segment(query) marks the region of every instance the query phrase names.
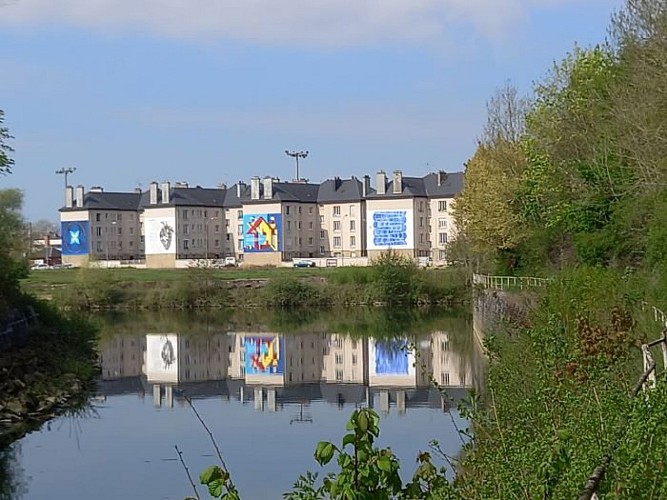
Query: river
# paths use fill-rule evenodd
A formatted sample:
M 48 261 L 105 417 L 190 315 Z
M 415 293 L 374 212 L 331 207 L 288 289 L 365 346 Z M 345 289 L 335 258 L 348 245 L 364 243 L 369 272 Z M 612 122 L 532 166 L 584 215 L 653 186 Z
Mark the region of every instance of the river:
M 434 438 L 451 457 L 460 452 L 463 440 L 459 432 L 468 426 L 457 412 L 455 403 L 484 382 L 484 359 L 473 337 L 471 324 L 467 317 L 438 313 L 406 313 L 360 310 L 294 313 L 241 312 L 97 315 L 92 319 L 99 323 L 101 375 L 96 394 L 85 411 L 57 418 L 0 453 L 0 497 L 28 499 L 78 498 L 113 499 L 183 499 L 193 492 L 174 446 L 178 446 L 193 476 L 217 460 L 213 446 L 184 396 L 189 397 L 216 439 L 243 499 L 278 499 L 305 471 L 320 471 L 312 456 L 318 440 L 341 441 L 347 419 L 356 407 L 371 406 L 381 415 L 379 446 L 390 446 L 401 461 L 404 481 L 414 471 L 417 452 L 427 449 Z M 431 376 L 446 388 L 447 398 L 430 385 Z M 401 349 L 408 341 L 415 345 L 414 351 Z M 208 498 L 203 486 L 199 488 L 202 498 Z

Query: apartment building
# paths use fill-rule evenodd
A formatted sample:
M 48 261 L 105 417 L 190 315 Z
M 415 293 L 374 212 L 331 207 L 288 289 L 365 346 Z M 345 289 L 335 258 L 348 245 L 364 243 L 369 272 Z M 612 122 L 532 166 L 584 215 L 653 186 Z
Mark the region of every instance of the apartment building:
M 370 178 L 366 175 L 361 181 L 354 177 L 347 179 L 334 178 L 325 181 L 319 186 L 318 197 L 319 220 L 318 225 L 319 230 L 318 239 L 318 257 L 348 257 L 352 258 L 366 255 L 366 197 L 374 192 L 370 189 Z
M 127 193 L 121 192 L 104 192 L 101 187 L 94 187 L 84 194 L 84 186 L 77 186 L 75 194 L 73 186 L 67 186 L 65 194 L 65 205 L 61 210 L 62 262 L 79 266 L 87 263 L 91 260 L 118 261 L 142 260 L 144 249 L 141 239 L 139 214 L 143 194 L 139 191 Z
M 106 265 L 115 265 L 114 261 L 144 261 L 147 268 L 183 267 L 194 260 L 203 259 L 209 260 L 232 256 L 250 266 L 274 265 L 300 258 L 333 258 L 344 265 L 346 258 L 368 257 L 369 261 L 390 249 L 411 258 L 429 259 L 438 265 L 447 263 L 447 246 L 457 236 L 453 211 L 455 198 L 463 189 L 463 173 L 435 172 L 422 177 L 407 177 L 397 169 L 389 179 L 384 171 L 377 172 L 375 189 L 371 187 L 370 177 L 342 179 L 337 177 L 315 185 L 306 181 L 284 182 L 272 177 L 253 177 L 248 185 L 243 180 L 228 188 L 222 184 L 216 188 L 190 187 L 186 183 L 152 182 L 147 192 L 113 193 L 98 187 L 84 193 L 83 186 L 67 187 L 65 206 L 60 209 L 63 240 L 63 262 L 82 266 L 92 260 L 106 261 Z

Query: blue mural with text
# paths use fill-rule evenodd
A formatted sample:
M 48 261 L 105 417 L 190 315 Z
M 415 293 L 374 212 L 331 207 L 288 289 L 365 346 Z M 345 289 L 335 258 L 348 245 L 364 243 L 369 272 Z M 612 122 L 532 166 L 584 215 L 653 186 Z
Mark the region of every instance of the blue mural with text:
M 62 247 L 62 255 L 85 255 L 89 253 L 89 221 L 66 221 L 61 223 Z
M 373 213 L 373 242 L 375 246 L 385 246 L 389 247 L 402 246 L 407 246 L 408 242 L 407 221 L 407 213 L 404 211 L 377 211 Z
M 407 339 L 395 339 L 391 340 L 375 340 L 375 372 L 379 375 L 405 375 L 409 374 L 409 369 L 408 352 L 406 348 L 407 344 Z

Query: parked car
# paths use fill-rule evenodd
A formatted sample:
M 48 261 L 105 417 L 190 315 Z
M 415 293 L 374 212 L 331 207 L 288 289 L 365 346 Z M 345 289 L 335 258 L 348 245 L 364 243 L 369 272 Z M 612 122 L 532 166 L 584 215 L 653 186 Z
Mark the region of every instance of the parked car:
M 298 268 L 303 268 L 316 267 L 316 265 L 314 261 L 308 260 L 301 260 L 297 261 L 293 261 L 293 267 Z
M 52 269 L 52 267 L 47 264 L 43 263 L 39 263 L 31 266 L 30 270 L 37 270 Z

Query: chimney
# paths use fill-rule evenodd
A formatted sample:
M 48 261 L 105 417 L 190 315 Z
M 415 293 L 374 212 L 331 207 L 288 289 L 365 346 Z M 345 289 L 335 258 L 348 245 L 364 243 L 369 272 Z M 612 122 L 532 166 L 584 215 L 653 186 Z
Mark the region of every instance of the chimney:
M 264 193 L 264 199 L 272 199 L 273 195 L 273 178 L 269 176 L 268 176 L 263 179 Z
M 403 190 L 403 185 L 402 172 L 399 170 L 395 170 L 393 174 L 393 193 L 396 194 L 401 194 Z
M 179 188 L 189 188 L 189 186 L 188 182 L 184 181 L 177 181 L 174 187 Z
M 67 186 L 65 192 L 65 205 L 68 209 L 69 208 L 73 207 L 74 193 L 74 188 L 71 186 Z
M 227 185 L 224 183 L 219 183 L 217 186 L 217 188 L 221 190 L 225 190 L 227 189 Z
M 260 179 L 258 176 L 254 176 L 251 180 L 251 198 L 252 200 L 256 200 L 260 199 Z
M 141 194 L 142 192 L 142 191 L 141 187 L 137 187 L 133 189 L 136 194 Z
M 157 182 L 154 181 L 150 183 L 149 192 L 149 204 L 152 205 L 156 205 L 158 202 L 158 186 Z
M 79 207 L 83 207 L 84 201 L 84 188 L 81 184 L 76 187 L 76 206 Z
M 386 194 L 386 183 L 387 181 L 385 172 L 382 170 L 378 172 L 377 171 L 376 180 L 376 188 L 377 194 L 382 195 Z
M 437 185 L 440 186 L 443 184 L 444 184 L 446 177 L 446 172 L 439 170 L 437 173 Z
M 242 195 L 245 187 L 246 187 L 245 183 L 239 180 L 236 186 L 237 196 L 239 198 L 241 198 Z
M 362 197 L 365 197 L 364 198 L 370 194 L 370 176 L 366 175 L 365 174 L 363 178 L 362 189 Z
M 103 192 L 103 188 L 100 186 L 92 186 L 89 191 L 90 192 L 94 192 L 99 193 Z
M 334 180 L 334 190 L 338 190 L 341 187 L 342 183 L 340 177 L 335 177 Z
M 167 181 L 162 183 L 161 202 L 163 204 L 168 204 L 170 201 L 170 183 L 171 182 Z

